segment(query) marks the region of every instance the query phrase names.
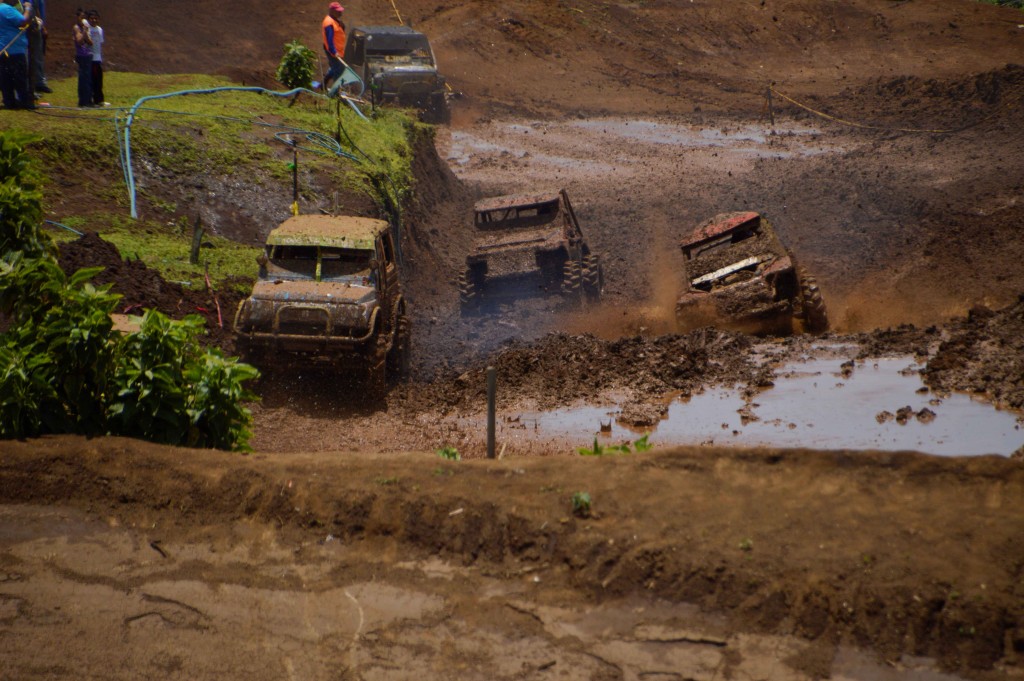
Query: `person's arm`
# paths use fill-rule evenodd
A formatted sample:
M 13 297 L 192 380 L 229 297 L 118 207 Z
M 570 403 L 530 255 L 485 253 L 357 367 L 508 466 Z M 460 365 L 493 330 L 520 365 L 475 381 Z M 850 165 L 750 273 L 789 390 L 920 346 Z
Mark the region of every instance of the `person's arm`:
M 32 3 L 26 0 L 22 5 L 23 13 L 23 20 L 18 24 L 19 28 L 26 26 L 30 23 L 32 16 Z
M 83 19 L 79 22 L 74 25 L 74 40 L 77 45 L 92 45 L 92 41 L 88 29 L 84 27 L 87 26 L 87 20 Z
M 327 47 L 329 53 L 333 56 L 338 56 L 334 42 L 334 27 L 331 25 L 326 26 L 324 31 L 325 39 L 325 44 Z

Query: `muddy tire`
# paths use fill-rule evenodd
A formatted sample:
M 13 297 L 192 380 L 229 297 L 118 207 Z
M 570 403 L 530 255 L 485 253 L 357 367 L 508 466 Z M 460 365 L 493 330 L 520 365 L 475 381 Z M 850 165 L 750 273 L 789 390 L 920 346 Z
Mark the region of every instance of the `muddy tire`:
M 458 281 L 460 297 L 460 307 L 463 315 L 467 315 L 474 314 L 479 311 L 482 299 L 482 287 L 477 278 L 473 276 L 471 272 L 468 271 L 461 274 Z
M 387 373 L 396 380 L 405 380 L 409 375 L 411 360 L 411 330 L 410 321 L 404 312 L 399 314 L 396 321 L 394 342 L 387 358 Z
M 582 264 L 582 283 L 583 291 L 588 300 L 592 302 L 599 301 L 604 288 L 603 271 L 603 267 L 600 261 L 600 255 L 592 254 L 585 257 Z
M 561 288 L 562 294 L 570 298 L 578 298 L 581 292 L 583 283 L 583 271 L 580 261 L 570 259 L 565 262 L 563 269 L 563 274 Z
M 444 93 L 435 93 L 430 96 L 427 108 L 423 112 L 421 118 L 423 122 L 436 125 L 450 123 L 450 109 Z
M 824 301 L 816 281 L 813 277 L 803 276 L 800 280 L 801 293 L 800 308 L 797 317 L 802 320 L 805 330 L 810 333 L 822 333 L 828 329 L 827 313 Z

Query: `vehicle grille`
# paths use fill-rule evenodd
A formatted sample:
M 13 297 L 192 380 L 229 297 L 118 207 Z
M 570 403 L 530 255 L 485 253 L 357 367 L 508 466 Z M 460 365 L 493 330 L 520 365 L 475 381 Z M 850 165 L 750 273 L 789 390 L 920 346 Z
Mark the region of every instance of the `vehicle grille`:
M 288 307 L 282 310 L 279 316 L 279 333 L 290 335 L 326 335 L 329 321 L 327 310 L 315 308 Z

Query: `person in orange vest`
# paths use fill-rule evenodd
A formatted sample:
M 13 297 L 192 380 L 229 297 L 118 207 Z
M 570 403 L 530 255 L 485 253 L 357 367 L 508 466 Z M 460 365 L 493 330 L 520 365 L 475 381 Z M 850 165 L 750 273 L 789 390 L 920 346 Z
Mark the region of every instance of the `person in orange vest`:
M 324 48 L 328 59 L 329 68 L 324 80 L 323 90 L 329 90 L 332 84 L 344 72 L 344 65 L 342 61 L 346 40 L 345 24 L 341 20 L 344 9 L 340 3 L 332 2 L 329 6 L 327 15 L 322 21 L 322 32 Z

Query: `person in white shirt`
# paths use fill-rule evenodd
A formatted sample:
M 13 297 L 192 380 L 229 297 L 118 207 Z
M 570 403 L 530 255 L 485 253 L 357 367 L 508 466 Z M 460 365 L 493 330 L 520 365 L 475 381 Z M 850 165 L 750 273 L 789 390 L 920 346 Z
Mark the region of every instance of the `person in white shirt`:
M 93 9 L 86 14 L 90 27 L 89 31 L 92 42 L 92 68 L 91 72 L 92 78 L 92 106 L 110 106 L 109 102 L 105 101 L 103 90 L 103 78 L 102 47 L 104 40 L 104 33 L 100 23 L 100 16 L 97 10 Z

